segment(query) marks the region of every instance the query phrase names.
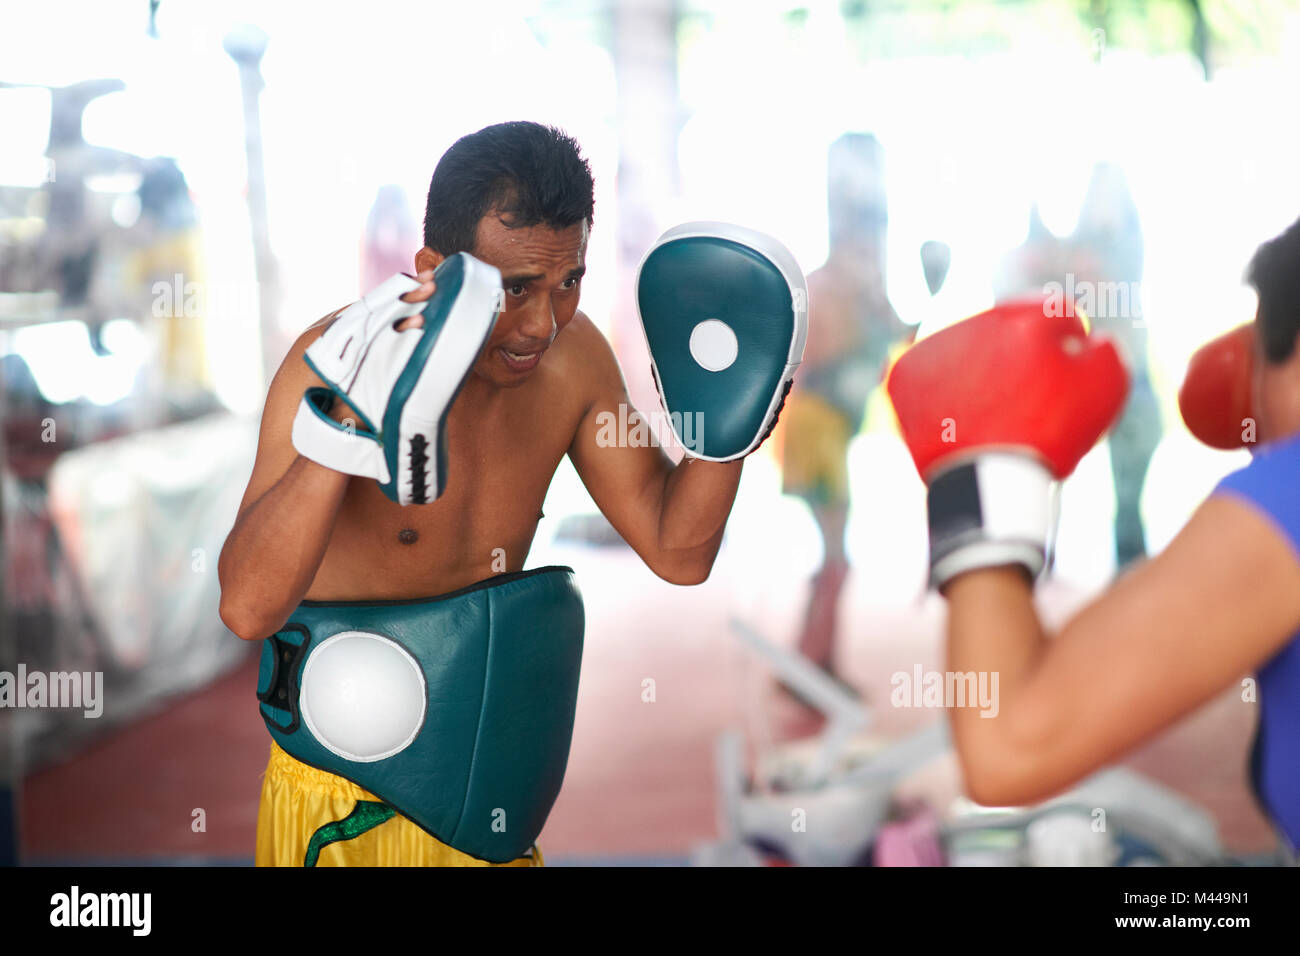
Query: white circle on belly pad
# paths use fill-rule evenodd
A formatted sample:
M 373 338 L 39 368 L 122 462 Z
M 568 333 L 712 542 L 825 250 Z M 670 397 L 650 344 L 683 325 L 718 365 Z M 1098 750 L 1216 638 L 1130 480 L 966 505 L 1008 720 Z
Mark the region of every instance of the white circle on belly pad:
M 426 687 L 421 669 L 409 652 L 388 638 L 368 632 L 350 631 L 334 635 L 322 642 L 309 657 L 303 670 L 299 697 L 301 717 L 318 741 L 331 752 L 355 762 L 372 762 L 391 756 L 409 747 L 422 726 L 426 708 Z
M 709 371 L 721 371 L 731 366 L 737 358 L 739 346 L 735 332 L 723 322 L 717 319 L 706 319 L 695 326 L 689 338 L 688 347 L 693 359 L 702 367 Z

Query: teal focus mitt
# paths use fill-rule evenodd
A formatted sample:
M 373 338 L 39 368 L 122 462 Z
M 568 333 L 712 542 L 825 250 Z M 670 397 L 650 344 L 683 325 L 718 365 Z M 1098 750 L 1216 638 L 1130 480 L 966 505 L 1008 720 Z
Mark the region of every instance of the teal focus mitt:
M 807 294 L 805 277 L 791 253 L 772 237 L 740 226 L 717 222 L 690 222 L 666 231 L 643 258 L 636 276 L 636 303 L 652 361 L 652 372 L 673 433 L 690 456 L 711 461 L 729 461 L 748 455 L 771 433 L 803 355 L 807 331 Z

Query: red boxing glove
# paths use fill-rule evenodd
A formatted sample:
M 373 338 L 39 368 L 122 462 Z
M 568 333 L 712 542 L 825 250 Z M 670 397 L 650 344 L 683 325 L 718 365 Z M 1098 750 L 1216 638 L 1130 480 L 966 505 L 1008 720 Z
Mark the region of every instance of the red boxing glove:
M 1253 441 L 1254 419 L 1252 396 L 1255 325 L 1252 321 L 1205 344 L 1192 356 L 1179 395 L 1179 408 L 1185 423 L 1194 436 L 1211 447 L 1227 450 L 1236 449 Z
M 1128 393 L 1128 375 L 1113 343 L 1089 337 L 1078 314 L 1057 317 L 1044 299 L 1007 302 L 943 330 L 912 347 L 895 364 L 888 386 L 901 430 L 928 491 L 932 583 L 939 587 L 956 575 L 975 568 L 1020 563 L 1035 577 L 1044 565 L 1051 520 L 1052 481 L 1065 478 L 1117 417 Z

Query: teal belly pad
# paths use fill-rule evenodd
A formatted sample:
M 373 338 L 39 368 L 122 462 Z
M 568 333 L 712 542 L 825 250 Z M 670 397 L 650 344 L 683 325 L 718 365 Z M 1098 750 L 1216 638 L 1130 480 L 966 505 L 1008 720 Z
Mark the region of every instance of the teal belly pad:
M 400 601 L 302 602 L 281 630 L 263 642 L 257 689 L 260 712 L 275 742 L 298 761 L 346 778 L 384 801 L 445 844 L 482 860 L 499 863 L 518 859 L 534 845 L 561 788 L 571 742 L 585 623 L 583 603 L 571 568 L 555 566 L 497 576 L 440 597 Z M 385 715 L 380 729 L 357 731 L 376 710 Z

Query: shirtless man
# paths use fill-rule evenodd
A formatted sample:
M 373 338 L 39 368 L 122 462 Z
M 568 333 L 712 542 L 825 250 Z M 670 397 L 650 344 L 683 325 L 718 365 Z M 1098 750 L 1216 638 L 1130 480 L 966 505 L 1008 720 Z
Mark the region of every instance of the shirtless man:
M 627 417 L 628 398 L 617 359 L 600 331 L 578 307 L 593 206 L 592 175 L 574 140 L 551 128 L 518 121 L 486 128 L 455 143 L 438 163 L 429 190 L 423 247 L 413 257 L 419 287 L 401 297 L 404 303 L 426 303 L 434 294 L 433 269 L 463 251 L 500 271 L 505 304 L 445 419 L 447 482 L 432 504 L 400 506 L 370 480 L 329 468 L 298 452 L 290 436 L 307 388 L 326 386 L 303 359 L 334 315 L 308 329 L 291 348 L 268 391 L 254 471 L 220 560 L 221 617 L 237 636 L 265 641 L 258 699 L 274 740 L 260 808 L 256 860 L 259 865 L 539 865 L 535 841 L 560 785 L 569 744 L 582 636 L 582 606 L 569 569 L 523 570 L 553 471 L 566 453 L 601 511 L 652 571 L 676 585 L 700 584 L 710 574 L 738 485 L 742 462 L 684 458 L 676 467 L 657 444 L 599 441 L 601 423 Z M 389 685 L 358 676 L 376 660 Z M 346 423 L 353 410 L 336 401 L 329 417 Z M 418 314 L 395 326 L 404 334 L 423 325 Z M 358 699 L 378 715 L 359 714 Z

